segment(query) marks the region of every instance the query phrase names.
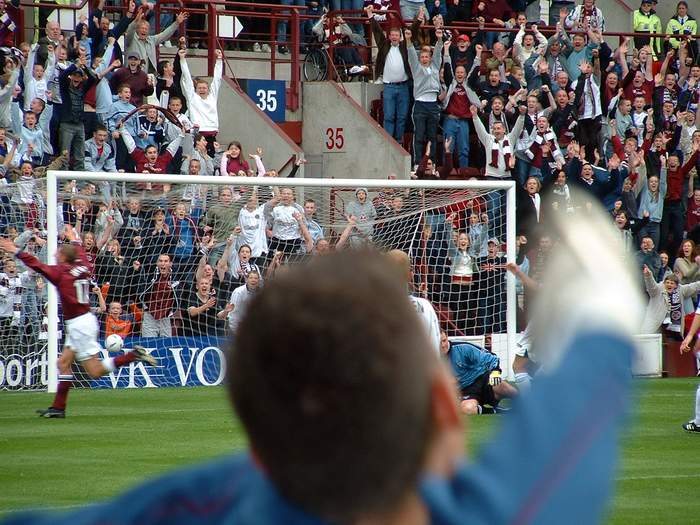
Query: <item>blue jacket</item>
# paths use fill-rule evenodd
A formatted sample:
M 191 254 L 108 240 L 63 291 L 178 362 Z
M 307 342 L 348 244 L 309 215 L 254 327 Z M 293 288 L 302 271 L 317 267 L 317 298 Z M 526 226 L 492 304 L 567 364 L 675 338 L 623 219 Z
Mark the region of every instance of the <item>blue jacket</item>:
M 105 141 L 101 155 L 93 137 L 85 142 L 85 171 L 94 171 L 117 172 L 115 161 L 115 154 L 111 145 Z
M 517 523 L 560 523 L 573 520 L 578 525 L 599 523 L 611 492 L 617 458 L 617 445 L 631 388 L 630 363 L 633 345 L 629 339 L 612 332 L 592 330 L 572 337 L 557 372 L 540 377 L 528 395 L 522 396 L 511 413 L 503 419 L 499 432 L 469 465 L 462 464 L 452 478 L 426 477 L 419 481 L 419 493 L 430 514 L 431 523 L 438 525 L 475 525 Z M 247 454 L 221 458 L 208 464 L 168 474 L 112 500 L 69 513 L 56 515 L 28 514 L 10 517 L 4 525 L 122 525 L 151 524 L 174 525 L 255 524 L 318 525 L 325 522 L 296 508 L 281 496 Z
M 128 102 L 124 102 L 120 99 L 116 99 L 113 103 L 105 121 L 105 125 L 110 133 L 116 130 L 118 122 L 124 118 L 127 114 L 137 108 L 134 105 Z M 128 131 L 132 136 L 132 137 L 137 135 L 136 119 L 132 116 L 124 124 Z
M 471 343 L 452 343 L 447 356 L 449 360 L 454 374 L 461 390 L 474 383 L 478 377 L 499 367 L 499 360 L 497 356 L 486 351 Z

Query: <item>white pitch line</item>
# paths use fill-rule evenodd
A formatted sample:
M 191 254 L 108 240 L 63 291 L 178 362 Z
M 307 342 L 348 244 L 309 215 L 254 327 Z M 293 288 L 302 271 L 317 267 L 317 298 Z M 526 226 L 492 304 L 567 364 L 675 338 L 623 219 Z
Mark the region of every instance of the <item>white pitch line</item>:
M 658 479 L 679 479 L 696 478 L 700 478 L 700 472 L 695 474 L 680 474 L 658 475 L 627 476 L 616 477 L 617 482 L 618 481 L 649 480 Z
M 172 413 L 197 412 L 229 411 L 229 408 L 192 408 L 190 409 L 178 409 L 154 410 L 154 412 L 163 413 Z M 25 417 L 21 414 L 14 415 L 0 415 L 0 420 L 5 419 L 16 419 L 20 417 Z M 80 414 L 75 417 L 88 417 L 92 414 Z M 37 415 L 35 417 L 33 413 L 29 412 L 29 414 L 32 418 L 36 418 L 43 419 Z M 143 409 L 138 412 L 130 412 L 133 413 L 144 414 Z M 115 410 L 115 414 L 123 414 L 125 413 Z M 105 415 L 103 413 L 98 415 Z
M 85 503 L 81 504 L 77 504 L 54 506 L 38 507 L 16 508 L 12 508 L 8 509 L 0 510 L 0 516 L 5 515 L 4 517 L 8 517 L 9 514 L 19 512 L 49 512 L 59 510 L 65 510 L 81 508 L 86 508 L 97 504 L 95 503 Z

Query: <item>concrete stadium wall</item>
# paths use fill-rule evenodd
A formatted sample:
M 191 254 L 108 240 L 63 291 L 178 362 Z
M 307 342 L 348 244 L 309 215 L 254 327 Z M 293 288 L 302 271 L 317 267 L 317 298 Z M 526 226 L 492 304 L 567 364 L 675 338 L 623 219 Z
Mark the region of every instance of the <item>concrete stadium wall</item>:
M 393 173 L 400 179 L 408 178 L 410 170 L 410 155 L 388 135 L 378 123 L 371 118 L 361 105 L 335 82 L 303 82 L 303 148 L 307 157 L 314 162 L 314 176 L 342 178 L 361 178 L 382 179 Z
M 280 169 L 289 159 L 293 155 L 301 155 L 302 151 L 285 133 L 242 92 L 230 78 L 224 78 L 219 96 L 219 123 L 220 127 L 218 140 L 225 148 L 230 141 L 237 140 L 241 142 L 245 155 L 254 152 L 257 146 L 261 146 L 264 150 L 264 164 L 267 169 Z M 298 176 L 303 176 L 302 172 Z

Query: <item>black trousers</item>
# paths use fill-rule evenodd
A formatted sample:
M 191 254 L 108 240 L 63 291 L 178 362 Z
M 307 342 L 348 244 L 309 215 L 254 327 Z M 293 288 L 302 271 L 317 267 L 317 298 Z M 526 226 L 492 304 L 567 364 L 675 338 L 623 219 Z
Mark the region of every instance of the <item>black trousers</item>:
M 595 162 L 594 150 L 598 147 L 599 142 L 598 138 L 601 128 L 601 121 L 600 116 L 592 119 L 579 119 L 576 128 L 576 139 L 581 146 L 585 146 L 586 160 L 591 163 Z

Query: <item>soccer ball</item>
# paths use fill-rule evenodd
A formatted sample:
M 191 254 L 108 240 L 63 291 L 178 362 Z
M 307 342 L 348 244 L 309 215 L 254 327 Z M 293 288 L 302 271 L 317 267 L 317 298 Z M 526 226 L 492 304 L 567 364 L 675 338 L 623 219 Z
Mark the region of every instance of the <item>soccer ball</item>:
M 106 350 L 110 352 L 119 352 L 122 348 L 124 343 L 122 338 L 117 334 L 112 334 L 106 338 L 105 343 Z

